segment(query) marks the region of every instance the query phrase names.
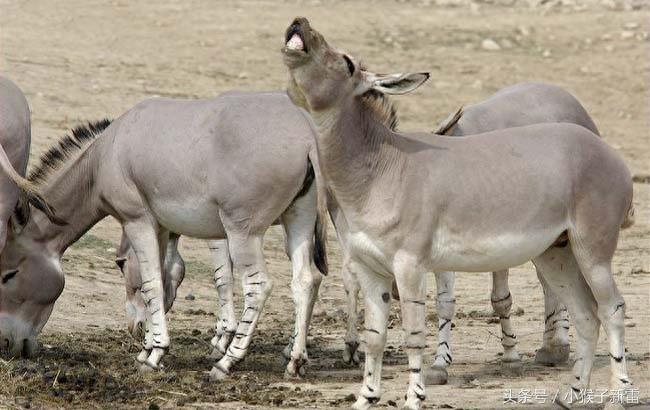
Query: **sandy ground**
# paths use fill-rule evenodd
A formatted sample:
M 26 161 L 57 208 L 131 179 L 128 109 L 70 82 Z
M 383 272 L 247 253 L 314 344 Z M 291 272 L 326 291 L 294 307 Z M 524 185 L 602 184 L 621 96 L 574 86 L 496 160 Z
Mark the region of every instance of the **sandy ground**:
M 117 116 L 142 99 L 154 95 L 187 98 L 209 97 L 230 89 L 265 90 L 283 89 L 286 73 L 279 54 L 283 30 L 295 15 L 306 15 L 329 40 L 363 59 L 375 71 L 431 70 L 433 79 L 417 93 L 398 99 L 402 129 L 431 129 L 455 107 L 485 98 L 499 88 L 521 81 L 542 80 L 562 85 L 578 96 L 595 120 L 606 141 L 620 151 L 636 176 L 650 175 L 648 135 L 648 8 L 641 2 L 552 2 L 534 7 L 503 7 L 516 1 L 387 1 L 358 2 L 284 1 L 210 1 L 206 0 L 151 2 L 69 0 L 64 2 L 0 0 L 0 72 L 23 87 L 33 111 L 33 157 L 44 151 L 65 130 L 82 121 Z M 137 375 L 132 360 L 137 347 L 125 332 L 123 281 L 112 261 L 120 230 L 114 221 L 105 219 L 64 255 L 66 287 L 40 340 L 45 344 L 41 358 L 0 363 L 0 407 L 165 407 L 184 406 L 232 408 L 271 407 L 325 408 L 348 407 L 349 394 L 358 392 L 361 370 L 345 366 L 341 360 L 345 316 L 338 246 L 332 235 L 329 246 L 332 274 L 324 280 L 311 329 L 310 367 L 305 381 L 284 381 L 280 352 L 292 330 L 292 303 L 289 291 L 290 267 L 283 251 L 281 231 L 271 228 L 264 246 L 275 284 L 250 354 L 228 382 L 215 386 L 204 381 L 212 362 L 207 357 L 216 304 L 207 249 L 203 242 L 185 238 L 181 248 L 189 269 L 170 319 L 173 344 L 165 363 L 168 371 L 146 376 Z M 503 404 L 507 390 L 544 389 L 550 395 L 570 376 L 569 367 L 543 368 L 531 361 L 543 335 L 542 292 L 530 263 L 512 270 L 510 283 L 516 308 L 524 311 L 513 319 L 524 360 L 523 375 L 513 377 L 503 373 L 499 361 L 498 325 L 490 323 L 489 274 L 460 274 L 457 280 L 457 313 L 452 346 L 455 354 L 448 385 L 428 387 L 427 408 L 550 408 L 550 404 Z M 627 303 L 626 337 L 630 374 L 639 389 L 643 408 L 650 408 L 650 184 L 635 183 L 636 224 L 622 234 L 614 265 L 615 277 Z M 407 380 L 398 313 L 395 308 L 384 375 L 382 407 L 402 404 Z M 610 377 L 603 334 L 592 381 L 593 389 L 606 389 Z M 498 43 L 499 50 L 486 50 L 481 45 L 488 38 Z M 435 324 L 431 323 L 430 345 L 434 346 Z

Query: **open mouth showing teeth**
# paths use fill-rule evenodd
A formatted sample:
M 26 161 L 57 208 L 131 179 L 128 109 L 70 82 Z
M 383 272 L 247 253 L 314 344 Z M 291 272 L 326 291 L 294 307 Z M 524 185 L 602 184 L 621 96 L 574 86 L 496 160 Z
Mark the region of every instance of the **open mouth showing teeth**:
M 290 50 L 302 51 L 305 52 L 307 51 L 302 37 L 300 31 L 300 26 L 297 24 L 293 24 L 287 32 L 286 41 L 286 48 Z

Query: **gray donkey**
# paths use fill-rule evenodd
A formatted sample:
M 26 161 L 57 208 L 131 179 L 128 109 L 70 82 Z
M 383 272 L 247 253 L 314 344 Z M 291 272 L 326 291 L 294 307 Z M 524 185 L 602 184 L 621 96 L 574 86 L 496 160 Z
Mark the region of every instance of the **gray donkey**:
M 43 199 L 38 192 L 35 185 L 23 177 L 28 162 L 31 138 L 31 116 L 27 100 L 19 87 L 6 78 L 0 76 L 0 168 L 4 171 L 0 175 L 0 253 L 4 248 L 10 230 L 17 232 L 22 230 L 30 215 L 30 204 L 44 212 L 52 222 L 59 224 L 64 223 L 54 215 L 53 210 Z M 36 343 L 13 343 L 13 338 L 22 334 L 22 329 L 17 329 L 12 334 L 7 325 L 7 319 L 2 313 L 6 304 L 12 302 L 0 294 L 0 350 L 7 351 L 13 355 L 25 354 L 30 356 L 36 349 Z M 16 269 L 2 272 L 1 286 L 7 286 L 17 273 Z M 36 299 L 42 292 L 36 289 L 31 292 Z
M 502 89 L 484 101 L 467 107 L 460 113 L 453 114 L 439 126 L 436 133 L 458 136 L 529 124 L 549 122 L 568 122 L 581 125 L 598 134 L 595 124 L 577 99 L 565 90 L 554 85 L 541 83 L 521 83 Z M 451 324 L 455 309 L 454 286 L 455 275 L 451 272 L 437 272 L 435 276 L 437 287 L 438 339 L 436 356 L 431 368 L 425 374 L 427 384 L 445 384 L 448 378 L 447 369 L 452 360 L 450 340 Z M 231 270 L 226 240 L 208 242 L 215 266 L 219 267 L 216 285 L 220 309 L 212 343 L 214 356 L 221 357 L 228 345 L 229 338 L 236 326 Z M 538 275 L 545 294 L 545 326 L 542 347 L 537 350 L 535 361 L 545 364 L 557 364 L 565 362 L 569 357 L 568 317 L 566 308 L 557 301 L 555 296 L 542 277 Z M 130 249 L 125 235 L 123 235 L 116 261 L 125 276 L 127 301 L 126 315 L 129 330 L 137 337 L 140 323 L 146 322 L 146 307 L 140 293 L 141 280 L 135 258 L 127 259 Z M 502 362 L 508 366 L 518 366 L 521 362 L 516 349 L 516 337 L 510 323 L 511 295 L 508 285 L 508 271 L 493 272 L 493 283 L 491 299 L 495 313 L 500 317 L 504 352 Z M 348 318 L 343 356 L 346 363 L 359 363 L 357 349 L 359 345 L 357 304 L 359 284 L 347 268 L 347 255 L 343 246 L 344 259 L 342 274 L 346 293 Z M 185 272 L 184 263 L 177 249 L 178 235 L 171 235 L 164 264 L 166 309 L 171 307 Z M 329 208 L 335 220 L 339 236 L 344 236 L 344 221 L 335 206 L 330 203 Z M 396 111 L 390 109 L 386 124 L 395 128 L 397 121 Z M 289 360 L 292 346 L 291 342 L 283 352 Z M 305 124 L 299 123 L 295 127 L 302 130 Z M 313 133 L 308 129 L 303 129 L 307 133 Z M 377 97 L 384 101 L 385 96 Z M 265 110 L 258 114 L 264 116 Z
M 566 90 L 554 85 L 542 83 L 520 83 L 502 89 L 482 102 L 465 107 L 462 112 L 453 114 L 438 127 L 437 133 L 454 136 L 472 135 L 502 129 L 539 123 L 557 123 L 564 122 L 578 124 L 600 135 L 596 125 L 578 100 Z M 438 343 L 434 362 L 425 375 L 427 384 L 446 384 L 448 377 L 446 369 L 452 361 L 450 342 L 451 325 L 455 308 L 454 284 L 455 276 L 453 272 L 436 272 L 438 331 Z M 538 271 L 538 277 L 543 288 L 545 299 L 545 328 L 542 346 L 536 353 L 535 361 L 542 364 L 559 364 L 565 362 L 569 357 L 568 316 L 566 307 L 560 303 L 542 276 Z M 508 285 L 508 270 L 493 272 L 491 300 L 494 311 L 500 318 L 502 333 L 501 341 L 504 351 L 502 362 L 509 366 L 519 366 L 521 362 L 516 349 L 516 337 L 510 322 L 512 298 Z M 356 349 L 359 344 L 357 329 L 357 296 L 360 287 L 354 275 L 348 272 L 347 263 L 343 263 L 343 275 L 348 303 L 348 325 L 345 338 L 346 344 L 344 360 L 358 361 Z M 424 137 L 423 141 L 435 141 Z
M 31 343 L 46 322 L 56 299 L 63 288 L 64 278 L 59 261 L 68 246 L 104 217 L 111 215 L 120 222 L 134 251 L 142 277 L 142 293 L 148 312 L 143 348 L 138 357 L 142 369 L 157 368 L 170 343 L 164 313 L 162 259 L 170 232 L 201 238 L 228 238 L 229 252 L 235 268 L 242 276 L 245 300 L 243 313 L 226 354 L 217 364 L 221 376 L 225 376 L 233 365 L 245 355 L 272 284 L 267 272 L 262 250 L 263 235 L 270 225 L 279 219 L 287 232 L 287 251 L 293 263 L 292 288 L 296 297 L 296 321 L 305 336 L 321 275 L 316 266 L 326 271 L 324 231 L 320 226 L 326 213 L 318 217 L 315 192 L 320 173 L 313 139 L 303 133 L 296 133 L 293 125 L 302 121 L 309 123 L 307 116 L 289 104 L 285 93 L 229 93 L 210 100 L 151 99 L 138 104 L 109 125 L 108 121 L 76 130 L 48 153 L 30 177 L 44 192 L 68 225 L 59 227 L 37 213 L 28 221 L 20 235 L 10 235 L 1 259 L 2 282 L 0 288 L 2 336 L 15 346 Z M 298 374 L 306 359 L 305 337 L 295 343 L 287 371 L 292 375 Z M 272 109 L 276 122 L 272 127 L 256 115 L 261 106 Z M 231 126 L 244 120 L 249 127 Z M 38 292 L 48 293 L 37 299 Z
M 539 124 L 493 131 L 483 136 L 437 137 L 425 144 L 422 133 L 399 133 L 391 131 L 362 98 L 372 90 L 399 95 L 413 90 L 429 78 L 427 73 L 378 75 L 360 68 L 351 57 L 329 46 L 323 36 L 311 27 L 306 19 L 297 17 L 285 32 L 284 60 L 289 72 L 288 92 L 293 102 L 310 112 L 318 133 L 317 144 L 322 174 L 348 227 L 347 245 L 350 271 L 358 278 L 365 300 L 365 364 L 362 389 L 353 409 L 367 409 L 379 400 L 383 350 L 385 346 L 392 280 L 396 281 L 399 294 L 409 371 L 409 382 L 404 408 L 419 409 L 425 397 L 422 362 L 426 339 L 426 272 L 455 270 L 468 272 L 501 271 L 531 259 L 548 285 L 568 309 L 579 336 L 576 365 L 571 385 L 557 400 L 568 408 L 574 396 L 580 397 L 588 386 L 601 322 L 609 338 L 612 391 L 630 388 L 625 362 L 624 323 L 625 304 L 611 273 L 611 261 L 616 248 L 620 229 L 633 223 L 632 177 L 620 156 L 592 132 L 579 125 L 567 123 Z

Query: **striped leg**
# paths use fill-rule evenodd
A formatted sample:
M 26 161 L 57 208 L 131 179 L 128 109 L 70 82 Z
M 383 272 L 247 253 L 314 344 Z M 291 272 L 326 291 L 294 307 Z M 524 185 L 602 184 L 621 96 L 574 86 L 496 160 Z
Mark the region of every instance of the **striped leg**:
M 452 356 L 450 346 L 451 327 L 455 309 L 454 285 L 455 279 L 455 272 L 437 272 L 435 274 L 437 293 L 436 300 L 436 304 L 438 319 L 438 343 L 434 362 L 426 374 L 425 381 L 427 385 L 439 385 L 446 384 L 448 380 L 448 375 L 447 368 L 452 362 Z
M 600 324 L 600 321 L 596 315 L 597 305 L 592 293 L 584 279 L 570 248 L 552 248 L 533 261 L 536 267 L 548 286 L 557 296 L 561 300 L 565 302 L 571 314 L 578 338 L 576 353 L 576 360 L 573 367 L 573 377 L 569 387 L 558 395 L 557 400 L 559 405 L 565 408 L 570 408 L 572 403 L 580 401 L 584 392 L 589 386 L 591 372 Z
M 208 241 L 208 246 L 212 255 L 214 270 L 214 284 L 217 291 L 219 308 L 219 314 L 217 322 L 215 325 L 215 335 L 210 342 L 213 348 L 211 356 L 216 359 L 220 359 L 225 353 L 234 336 L 237 325 L 236 315 L 235 315 L 233 294 L 234 288 L 234 278 L 232 270 L 232 264 L 228 250 L 228 241 L 225 239 Z
M 408 357 L 409 375 L 409 382 L 404 409 L 416 410 L 420 408 L 425 398 L 425 389 L 422 371 L 423 361 L 423 353 L 426 346 L 426 274 L 419 274 L 413 270 L 414 265 L 407 264 L 403 266 L 396 266 L 395 278 L 400 296 L 400 302 L 404 335 L 404 348 Z
M 502 334 L 501 341 L 504 351 L 502 360 L 502 364 L 510 367 L 521 368 L 521 360 L 516 348 L 517 341 L 510 320 L 510 313 L 512 305 L 512 297 L 508 285 L 508 270 L 493 272 L 492 276 L 493 280 L 493 284 L 491 296 L 491 302 L 494 312 L 499 316 Z
M 362 342 L 365 346 L 365 363 L 363 373 L 363 385 L 357 400 L 351 407 L 356 410 L 366 410 L 379 401 L 381 394 L 380 385 L 383 353 L 385 347 L 389 312 L 391 300 L 390 294 L 393 278 L 376 274 L 370 271 L 364 266 L 353 262 L 350 266 L 352 274 L 356 275 L 365 300 L 365 311 L 364 320 L 365 328 Z
M 169 346 L 170 342 L 166 324 L 164 308 L 164 291 L 162 282 L 161 259 L 161 245 L 166 245 L 167 232 L 156 232 L 156 228 L 151 225 L 148 218 L 128 223 L 124 225 L 124 230 L 135 252 L 139 265 L 142 278 L 142 287 L 141 291 L 148 311 L 148 318 L 145 333 L 145 341 L 142 351 L 139 356 L 139 360 L 144 355 L 144 351 L 151 351 L 141 366 L 141 370 L 154 369 L 159 368 L 160 361 Z
M 570 350 L 568 333 L 569 329 L 569 318 L 566 306 L 560 303 L 555 294 L 539 271 L 536 272 L 543 289 L 545 301 L 545 327 L 542 347 L 536 352 L 535 361 L 537 363 L 547 365 L 553 365 L 562 364 L 568 361 Z
M 344 286 L 347 305 L 347 330 L 344 338 L 345 346 L 343 354 L 343 361 L 348 364 L 358 365 L 360 362 L 358 351 L 359 344 L 358 323 L 358 309 L 359 285 L 356 276 L 349 271 L 349 258 L 345 255 L 341 272 Z
M 286 237 L 286 251 L 292 262 L 292 279 L 291 286 L 295 312 L 295 324 L 293 344 L 285 375 L 289 377 L 296 377 L 305 375 L 305 366 L 308 360 L 307 349 L 307 336 L 313 310 L 322 278 L 322 275 L 313 262 L 314 230 L 316 219 L 316 196 L 307 194 L 296 199 L 289 209 L 282 215 L 282 223 L 285 229 Z M 311 189 L 315 192 L 315 184 Z
M 216 363 L 210 372 L 210 380 L 215 381 L 224 379 L 229 373 L 233 365 L 244 358 L 250 344 L 256 325 L 265 302 L 272 289 L 272 284 L 267 274 L 263 253 L 263 234 L 252 236 L 241 235 L 238 231 L 232 234 L 228 232 L 228 246 L 234 267 L 241 276 L 244 296 L 244 308 L 233 339 L 222 358 Z

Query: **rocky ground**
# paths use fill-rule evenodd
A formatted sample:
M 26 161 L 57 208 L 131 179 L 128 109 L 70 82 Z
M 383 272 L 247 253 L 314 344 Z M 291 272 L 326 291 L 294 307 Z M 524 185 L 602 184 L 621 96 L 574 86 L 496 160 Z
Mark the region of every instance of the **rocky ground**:
M 623 233 L 614 263 L 614 274 L 627 303 L 626 336 L 630 374 L 640 391 L 641 407 L 650 407 L 650 249 L 650 187 L 648 85 L 649 68 L 648 3 L 642 0 L 448 0 L 345 2 L 300 1 L 247 1 L 171 0 L 164 3 L 86 0 L 60 2 L 0 0 L 0 72 L 22 86 L 33 110 L 33 156 L 43 152 L 62 132 L 82 121 L 117 116 L 137 102 L 153 95 L 187 98 L 209 97 L 230 89 L 261 90 L 282 89 L 287 76 L 279 55 L 283 30 L 295 15 L 304 15 L 335 44 L 344 47 L 376 71 L 431 70 L 432 80 L 415 94 L 399 98 L 401 129 L 431 129 L 455 107 L 483 99 L 500 88 L 521 81 L 542 80 L 562 85 L 579 97 L 595 120 L 606 141 L 621 152 L 635 175 L 636 225 Z M 275 285 L 250 353 L 228 381 L 217 385 L 207 382 L 209 344 L 216 306 L 207 247 L 200 241 L 184 238 L 181 248 L 189 270 L 169 319 L 173 338 L 164 373 L 138 374 L 132 361 L 138 345 L 125 333 L 123 281 L 112 260 L 120 233 L 115 221 L 104 220 L 65 254 L 66 287 L 42 336 L 42 354 L 35 360 L 0 361 L 0 408 L 169 408 L 179 406 L 202 408 L 346 408 L 359 387 L 361 372 L 341 362 L 345 316 L 338 244 L 330 237 L 331 275 L 324 280 L 311 328 L 309 370 L 304 381 L 286 381 L 280 352 L 292 330 L 292 303 L 289 291 L 290 271 L 280 230 L 270 229 L 264 246 Z M 513 318 L 524 363 L 522 375 L 506 375 L 499 364 L 500 345 L 489 302 L 489 274 L 460 274 L 457 280 L 457 311 L 452 346 L 455 354 L 448 385 L 428 387 L 427 408 L 549 408 L 550 404 L 503 404 L 504 393 L 538 389 L 551 394 L 571 375 L 567 366 L 545 368 L 532 363 L 543 332 L 542 292 L 530 263 L 513 269 L 510 284 L 518 314 Z M 405 357 L 400 345 L 399 312 L 394 308 L 385 363 L 384 394 L 379 407 L 401 405 L 406 385 Z M 606 389 L 609 377 L 607 352 L 602 334 L 592 384 L 593 389 Z M 430 322 L 432 346 L 437 326 Z

